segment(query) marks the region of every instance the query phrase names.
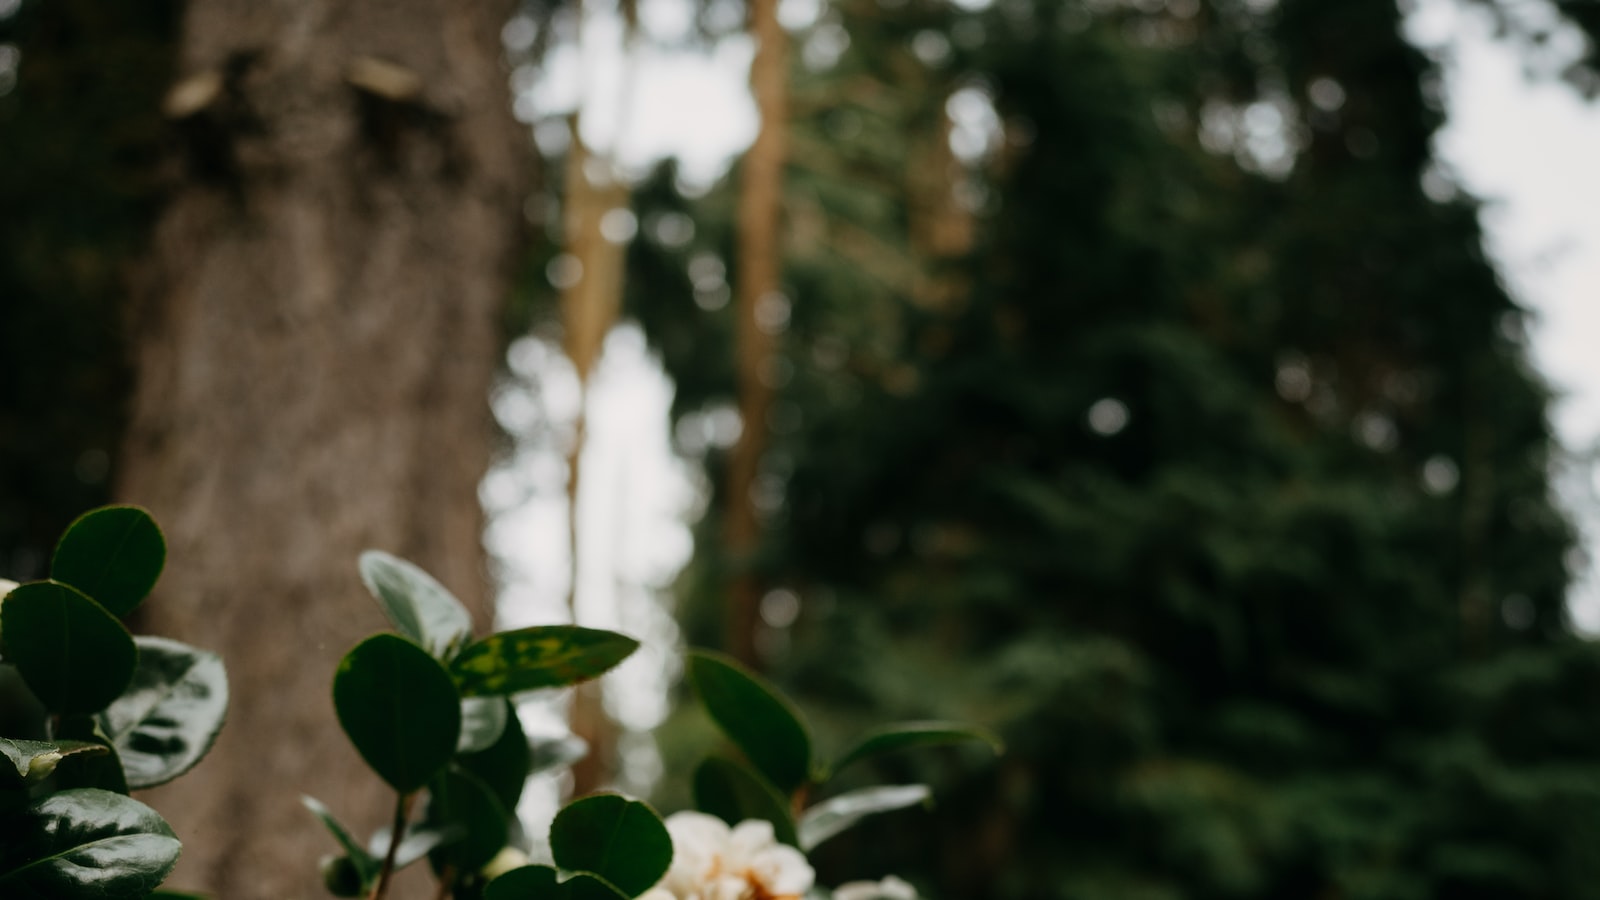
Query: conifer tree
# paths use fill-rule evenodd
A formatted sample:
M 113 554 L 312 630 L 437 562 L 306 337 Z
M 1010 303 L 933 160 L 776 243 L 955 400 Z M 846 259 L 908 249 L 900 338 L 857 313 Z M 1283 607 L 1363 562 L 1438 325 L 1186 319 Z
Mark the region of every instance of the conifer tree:
M 788 191 L 789 269 L 797 312 L 786 340 L 792 376 L 774 407 L 794 409 L 767 462 L 784 489 L 761 556 L 765 580 L 803 598 L 798 622 L 768 631 L 769 664 L 822 718 L 825 741 L 881 717 L 983 718 L 1004 732 L 1012 752 L 975 775 L 959 755 L 896 761 L 891 775 L 939 782 L 935 855 L 911 814 L 879 841 L 824 849 L 824 882 L 898 868 L 939 898 L 1597 897 L 1587 836 L 1600 829 L 1600 732 L 1585 711 L 1600 655 L 1571 632 L 1563 609 L 1571 528 L 1551 500 L 1548 392 L 1528 368 L 1522 316 L 1484 257 L 1472 200 L 1425 191 L 1430 138 L 1441 119 L 1429 61 L 1401 40 L 1397 7 L 1388 0 L 1107 4 L 1014 0 L 968 15 L 941 3 L 834 3 L 821 28 L 841 28 L 850 45 L 836 63 L 798 78 L 801 121 Z M 991 98 L 1002 134 L 961 195 L 975 215 L 973 251 L 955 266 L 917 252 L 914 189 L 884 173 L 904 169 L 920 136 L 940 133 L 944 97 Z M 725 366 L 698 352 L 727 325 L 693 308 L 682 276 L 658 279 L 633 301 L 679 380 L 682 414 L 726 396 Z M 713 635 L 717 557 L 705 541 L 689 578 L 691 634 Z M 703 252 L 718 247 L 725 196 L 699 204 Z M 687 256 L 641 245 L 637 269 L 670 274 Z M 935 275 L 963 288 L 948 304 L 921 303 L 916 285 Z M 826 131 L 807 145 L 806 112 Z

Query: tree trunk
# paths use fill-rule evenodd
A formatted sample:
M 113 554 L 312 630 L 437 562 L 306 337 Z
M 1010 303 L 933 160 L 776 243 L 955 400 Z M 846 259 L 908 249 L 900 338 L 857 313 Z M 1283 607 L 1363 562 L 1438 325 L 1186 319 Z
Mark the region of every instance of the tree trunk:
M 333 715 L 329 689 L 336 662 L 358 639 L 385 625 L 355 575 L 356 554 L 365 547 L 387 548 L 426 567 L 488 622 L 477 485 L 487 465 L 492 431 L 487 402 L 499 346 L 498 317 L 519 239 L 524 134 L 512 121 L 498 37 L 510 4 L 411 0 L 281 3 L 193 0 L 184 23 L 181 77 L 166 103 L 186 142 L 188 171 L 157 227 L 151 276 L 134 327 L 137 384 L 118 493 L 151 508 L 168 533 L 170 567 L 144 617 L 145 628 L 222 653 L 232 681 L 231 716 L 211 757 L 191 774 L 146 798 L 171 819 L 186 848 L 174 883 L 240 899 L 320 896 L 316 860 L 335 845 L 298 803 L 302 792 L 317 796 L 364 832 L 381 823 L 392 801 L 350 748 Z
M 731 455 L 727 486 L 727 543 L 736 573 L 730 587 L 726 622 L 728 651 L 752 666 L 758 662 L 755 640 L 762 587 L 753 558 L 760 545 L 761 519 L 753 494 L 767 442 L 769 414 L 773 398 L 769 370 L 776 348 L 776 329 L 762 326 L 760 310 L 767 297 L 780 291 L 782 260 L 780 230 L 788 139 L 788 37 L 778 19 L 778 0 L 751 0 L 749 29 L 757 44 L 751 70 L 751 86 L 761 119 L 756 139 L 743 160 L 738 211 L 736 365 L 739 410 L 744 427 Z

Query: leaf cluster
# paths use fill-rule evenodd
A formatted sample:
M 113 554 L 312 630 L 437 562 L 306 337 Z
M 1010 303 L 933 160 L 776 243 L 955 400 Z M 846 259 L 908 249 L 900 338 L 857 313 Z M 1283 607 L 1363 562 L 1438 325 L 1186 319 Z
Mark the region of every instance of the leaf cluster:
M 340 725 L 369 768 L 396 792 L 394 823 L 363 844 L 319 800 L 304 798 L 305 805 L 327 828 L 343 851 L 322 860 L 324 883 L 335 896 L 384 896 L 394 872 L 426 859 L 440 884 L 440 897 L 473 898 L 498 896 L 600 898 L 637 896 L 661 878 L 671 857 L 671 843 L 658 816 L 643 804 L 611 794 L 584 798 L 562 810 L 551 836 L 557 866 L 523 866 L 499 873 L 496 860 L 515 859 L 528 848 L 514 815 L 527 778 L 538 772 L 568 764 L 575 759 L 570 738 L 532 745 L 521 725 L 513 698 L 522 692 L 565 687 L 597 677 L 627 658 L 639 646 L 634 639 L 614 632 L 563 625 L 537 626 L 474 637 L 469 613 L 447 589 L 418 566 L 381 551 L 367 551 L 359 559 L 360 577 L 396 630 L 370 636 L 346 653 L 335 673 L 331 696 Z
M 958 722 L 906 722 L 865 731 L 832 758 L 818 755 L 804 714 L 772 684 L 725 654 L 698 649 L 689 655 L 688 677 L 704 707 L 737 753 L 712 755 L 702 761 L 692 776 L 695 806 L 732 824 L 753 819 L 771 822 L 776 838 L 807 853 L 868 817 L 931 802 L 932 791 L 924 784 L 870 786 L 841 793 L 811 804 L 813 795 L 825 789 L 838 773 L 862 760 L 917 747 L 970 742 L 982 743 L 998 753 L 1004 749 L 1000 739 L 985 728 Z
M 0 600 L 0 770 L 0 896 L 60 900 L 131 900 L 175 895 L 157 890 L 177 861 L 182 845 L 158 812 L 129 796 L 129 791 L 159 786 L 187 772 L 207 753 L 222 726 L 228 705 L 228 682 L 219 657 L 169 639 L 131 635 L 121 620 L 148 596 L 165 564 L 165 542 L 152 517 L 138 507 L 114 506 L 90 511 L 73 522 L 57 543 L 47 579 L 14 586 Z

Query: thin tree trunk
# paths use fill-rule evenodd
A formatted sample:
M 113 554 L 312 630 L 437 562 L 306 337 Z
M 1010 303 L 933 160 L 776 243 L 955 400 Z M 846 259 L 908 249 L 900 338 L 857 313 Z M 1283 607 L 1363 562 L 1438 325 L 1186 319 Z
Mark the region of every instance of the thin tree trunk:
M 767 375 L 776 349 L 775 329 L 763 327 L 758 316 L 763 301 L 780 290 L 782 261 L 780 229 L 788 138 L 788 38 L 778 19 L 778 0 L 751 0 L 749 28 L 757 44 L 751 71 L 751 86 L 761 119 L 756 139 L 744 159 L 738 211 L 736 364 L 742 432 L 733 450 L 728 474 L 726 538 L 736 572 L 729 591 L 726 621 L 728 651 L 751 665 L 758 662 L 755 642 L 762 585 L 753 560 L 761 539 L 761 517 L 754 500 L 754 489 L 767 443 L 769 413 L 774 396 Z
M 569 546 L 571 557 L 570 607 L 577 622 L 580 563 L 580 530 L 579 523 L 582 457 L 587 438 L 587 408 L 591 375 L 602 353 L 604 340 L 619 316 L 623 293 L 624 245 L 607 240 L 600 226 L 607 211 L 629 206 L 629 190 L 625 184 L 609 178 L 610 161 L 591 156 L 580 135 L 578 115 L 571 118 L 572 136 L 567 158 L 563 219 L 563 250 L 578 262 L 578 278 L 561 291 L 564 349 L 578 374 L 580 395 L 573 444 L 568 455 Z M 579 795 L 596 790 L 611 781 L 616 753 L 616 727 L 604 710 L 602 683 L 598 681 L 576 687 L 572 698 L 571 729 L 588 743 L 589 753 L 573 766 L 574 793 Z M 597 184 L 588 171 L 592 161 L 603 165 L 609 176 Z
M 355 556 L 366 546 L 394 551 L 428 568 L 488 622 L 477 484 L 487 464 L 492 430 L 486 402 L 499 348 L 498 315 L 519 240 L 524 135 L 511 119 L 497 36 L 510 4 L 409 0 L 282 3 L 194 0 L 185 19 L 180 79 L 166 103 L 187 143 L 188 175 L 158 224 L 152 276 L 134 326 L 137 383 L 118 494 L 152 509 L 168 532 L 170 565 L 144 620 L 148 629 L 221 652 L 230 671 L 231 715 L 211 758 L 189 775 L 147 798 L 171 819 L 186 848 L 175 882 L 232 899 L 318 897 L 317 858 L 335 847 L 299 804 L 300 793 L 314 794 L 364 831 L 380 823 L 391 802 L 340 733 L 328 695 L 338 658 L 363 635 L 386 626 L 355 576 Z

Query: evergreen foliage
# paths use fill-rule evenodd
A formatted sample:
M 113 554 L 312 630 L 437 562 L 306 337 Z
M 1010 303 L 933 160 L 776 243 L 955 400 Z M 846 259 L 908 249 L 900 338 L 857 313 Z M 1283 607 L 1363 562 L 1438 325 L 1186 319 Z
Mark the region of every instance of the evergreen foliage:
M 994 725 L 1012 751 L 975 777 L 945 758 L 889 765 L 886 775 L 936 785 L 939 854 L 908 834 L 822 847 L 825 881 L 884 870 L 908 873 L 935 896 L 973 898 L 1596 897 L 1589 844 L 1600 827 L 1600 731 L 1587 719 L 1600 653 L 1571 632 L 1563 610 L 1571 527 L 1551 501 L 1548 392 L 1528 368 L 1519 310 L 1484 257 L 1472 200 L 1423 189 L 1440 111 L 1433 65 L 1400 37 L 1400 11 L 1387 0 L 1116 4 L 1010 0 L 970 15 L 937 3 L 835 2 L 822 28 L 842 27 L 850 45 L 835 65 L 796 72 L 800 130 L 788 186 L 792 314 L 776 376 L 784 382 L 767 474 L 782 492 L 758 560 L 720 559 L 714 511 L 685 584 L 691 639 L 714 640 L 722 573 L 745 564 L 805 599 L 797 624 L 764 634 L 772 673 L 808 705 L 823 743 L 856 722 L 885 717 L 972 718 Z M 726 197 L 717 192 L 694 206 L 702 240 L 688 251 L 638 242 L 631 300 L 679 383 L 678 413 L 689 417 L 728 394 L 724 312 L 696 310 L 685 267 L 695 253 L 725 253 Z M 942 139 L 942 98 L 965 86 L 991 96 L 1005 135 L 964 187 L 977 241 L 964 259 L 941 261 L 918 248 L 919 195 L 909 174 L 919 142 Z M 663 180 L 640 195 L 644 219 L 681 204 Z

